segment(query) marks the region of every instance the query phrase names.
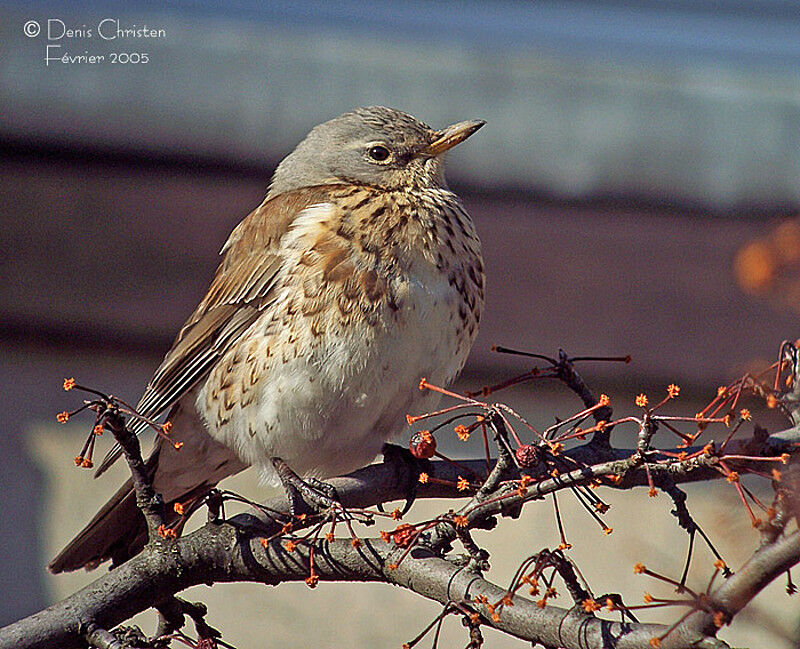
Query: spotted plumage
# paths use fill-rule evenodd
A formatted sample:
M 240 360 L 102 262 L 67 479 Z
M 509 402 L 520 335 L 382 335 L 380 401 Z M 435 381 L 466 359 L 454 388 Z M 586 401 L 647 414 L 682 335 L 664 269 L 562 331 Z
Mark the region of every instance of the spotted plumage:
M 149 461 L 156 489 L 170 502 L 201 494 L 228 475 L 254 464 L 267 484 L 276 480 L 270 459 L 278 455 L 300 475 L 324 477 L 345 473 L 371 462 L 383 444 L 403 428 L 405 414 L 434 406 L 434 394 L 415 389 L 422 376 L 440 385 L 452 381 L 463 366 L 475 336 L 483 304 L 484 277 L 479 241 L 471 220 L 443 180 L 443 153 L 478 129 L 482 122 L 466 122 L 438 131 L 399 111 L 375 107 L 353 111 L 315 128 L 277 168 L 266 200 L 236 227 L 222 249 L 222 261 L 204 299 L 184 325 L 140 401 L 138 411 L 151 418 L 168 411 L 175 440 L 185 442 L 180 452 L 158 442 Z M 145 537 L 127 485 L 50 565 L 53 571 L 67 570 L 111 558 L 118 562 L 135 552 Z M 112 452 L 101 471 L 117 456 Z

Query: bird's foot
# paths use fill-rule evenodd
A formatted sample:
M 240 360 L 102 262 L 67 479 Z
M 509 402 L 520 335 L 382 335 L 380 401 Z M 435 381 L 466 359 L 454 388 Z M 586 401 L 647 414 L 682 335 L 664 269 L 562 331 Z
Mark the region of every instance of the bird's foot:
M 280 458 L 274 456 L 271 460 L 289 500 L 290 514 L 294 517 L 307 513 L 323 513 L 335 508 L 342 508 L 340 499 L 334 487 L 327 483 L 316 478 L 302 479 Z
M 408 513 L 416 498 L 420 474 L 427 471 L 427 460 L 418 459 L 407 449 L 396 444 L 386 443 L 382 446 L 383 461 L 394 468 L 398 483 L 402 484 L 406 501 L 401 514 Z

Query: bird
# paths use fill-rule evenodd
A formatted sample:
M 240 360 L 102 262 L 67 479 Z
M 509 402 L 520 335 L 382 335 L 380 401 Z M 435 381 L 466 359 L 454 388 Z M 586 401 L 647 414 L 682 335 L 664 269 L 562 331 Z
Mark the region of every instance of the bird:
M 372 463 L 385 443 L 403 431 L 408 413 L 434 408 L 440 394 L 417 389 L 422 377 L 439 386 L 451 383 L 463 368 L 475 338 L 484 304 L 484 266 L 474 223 L 444 179 L 444 154 L 486 124 L 481 120 L 464 121 L 436 130 L 406 112 L 381 106 L 360 107 L 318 125 L 277 165 L 263 202 L 235 227 L 221 250 L 221 261 L 205 296 L 186 321 L 143 393 L 135 412 L 152 421 L 166 413 L 171 444 L 158 436 L 146 464 L 154 486 L 167 505 L 171 524 L 179 524 L 174 503 L 197 502 L 225 478 L 253 465 L 264 485 L 278 484 L 273 458 L 279 458 L 300 477 L 322 479 L 341 475 Z M 47 566 L 52 573 L 95 567 L 109 559 L 115 567 L 140 551 L 147 541 L 146 526 L 129 479 L 75 538 Z M 117 446 L 97 469 L 101 474 L 121 453 Z M 147 426 L 141 419 L 127 424 L 138 435 Z

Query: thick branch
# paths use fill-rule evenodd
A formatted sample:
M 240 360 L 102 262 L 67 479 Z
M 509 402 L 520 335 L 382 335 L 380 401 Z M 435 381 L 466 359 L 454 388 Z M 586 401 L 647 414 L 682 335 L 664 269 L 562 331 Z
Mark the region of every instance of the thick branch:
M 741 568 L 712 592 L 708 600 L 710 612 L 698 611 L 684 621 L 680 626 L 681 630 L 686 630 L 692 633 L 714 633 L 716 629 L 713 612 L 720 612 L 724 614 L 726 622 L 730 621 L 736 614 L 748 605 L 750 601 L 777 577 L 784 573 L 800 561 L 800 530 L 795 532 L 759 548 Z
M 625 489 L 636 486 L 649 486 L 647 472 L 636 457 L 637 451 L 633 448 L 603 448 L 587 443 L 562 452 L 562 456 L 573 460 L 582 467 L 554 478 L 547 477 L 527 486 L 527 494 L 517 501 L 527 502 L 574 485 L 586 484 L 599 477 L 616 474 L 624 478 L 615 488 Z M 342 477 L 329 480 L 346 508 L 362 508 L 393 501 L 405 499 L 407 487 L 390 464 L 374 464 Z M 455 483 L 464 472 L 471 471 L 478 475 L 484 474 L 486 469 L 485 459 L 458 461 L 463 470 L 449 462 L 434 460 L 428 462 L 428 473 L 433 480 L 418 486 L 417 498 L 465 497 L 470 493 L 456 490 Z M 667 464 L 649 464 L 649 470 L 655 480 L 662 473 L 668 475 L 674 484 L 720 479 L 724 476 L 712 468 L 715 463 L 712 457 L 701 456 L 682 462 L 675 460 Z M 752 456 L 771 456 L 796 449 L 795 444 L 800 443 L 800 429 L 789 429 L 770 436 L 761 443 L 762 449 L 754 449 L 752 439 L 735 440 L 728 444 L 726 452 L 730 454 L 745 453 Z M 283 494 L 265 502 L 266 508 L 288 513 L 288 500 Z M 689 455 L 701 449 L 700 448 L 672 449 L 672 452 L 685 451 Z M 655 452 L 650 456 L 652 461 L 666 458 Z M 503 502 L 502 507 L 512 506 L 516 501 L 510 499 Z
M 230 523 L 209 524 L 194 534 L 160 546 L 149 546 L 134 558 L 58 604 L 0 630 L 0 649 L 39 647 L 78 647 L 90 624 L 109 629 L 194 584 L 250 580 L 274 585 L 282 581 L 304 579 L 310 574 L 304 546 L 289 554 L 276 541 L 263 548 L 258 539 L 276 532 L 279 524 L 265 525 L 252 516 L 242 514 Z M 482 594 L 497 602 L 505 591 L 419 547 L 410 553 L 395 571 L 385 568 L 400 550 L 381 541 L 367 541 L 358 549 L 345 540 L 320 547 L 315 554 L 319 579 L 351 581 L 380 581 L 400 584 L 422 595 L 441 602 Z M 664 631 L 662 627 L 646 625 L 622 625 L 549 606 L 543 610 L 515 596 L 513 607 L 504 607 L 498 628 L 523 638 L 551 646 L 576 647 L 647 647 L 647 639 Z M 622 475 L 621 488 L 648 484 L 645 470 L 631 459 L 636 449 L 611 449 L 584 445 L 563 453 L 585 467 L 529 485 L 527 494 L 513 497 L 520 503 L 608 474 Z M 798 561 L 800 540 L 796 534 L 759 551 L 752 560 L 758 564 L 751 570 L 741 570 L 741 581 L 728 581 L 713 594 L 724 611 L 734 614 L 770 579 Z M 366 507 L 405 498 L 406 488 L 389 464 L 377 464 L 331 481 L 346 508 Z M 675 483 L 720 477 L 710 464 L 712 458 L 701 456 L 691 461 L 649 465 L 651 472 L 668 471 Z M 706 617 L 696 614 L 665 640 L 663 647 L 684 646 L 689 642 L 699 642 L 706 647 L 725 645 L 703 634 L 713 633 Z M 762 444 L 765 453 L 779 453 L 800 440 L 800 432 L 795 430 L 779 433 Z M 464 493 L 439 482 L 420 485 L 418 497 L 462 497 Z M 429 462 L 431 478 L 455 483 L 461 470 L 449 462 Z M 487 502 L 469 514 L 472 520 L 499 512 L 516 501 L 510 500 L 503 504 Z M 288 503 L 283 495 L 265 504 L 273 510 L 288 512 Z M 752 440 L 729 445 L 728 453 L 744 450 L 753 455 Z M 484 460 L 461 463 L 477 473 L 485 470 Z
M 37 614 L 5 628 L 0 634 L 0 649 L 59 649 L 79 646 L 87 625 L 79 620 L 90 620 L 106 628 L 111 628 L 170 595 L 195 584 L 246 580 L 272 584 L 305 579 L 309 573 L 309 548 L 301 544 L 290 553 L 276 540 L 264 547 L 251 517 L 242 514 L 226 524 L 211 524 L 177 541 L 166 553 L 149 546 L 139 555 L 67 599 Z M 403 550 L 377 539 L 365 539 L 358 548 L 347 539 L 320 543 L 315 548 L 315 569 L 321 581 L 376 581 L 398 584 L 437 602 L 472 602 L 476 596 L 483 595 L 491 601 L 498 601 L 507 591 L 423 548 L 416 549 L 394 570 L 387 568 Z M 658 625 L 623 624 L 601 620 L 575 609 L 567 610 L 552 606 L 541 609 L 528 599 L 517 596 L 512 607 L 504 607 L 496 623 L 485 617 L 484 622 L 520 638 L 553 647 L 576 648 L 614 646 L 619 649 L 646 647 L 649 639 L 665 632 L 665 627 Z M 723 643 L 705 637 L 693 630 L 687 631 L 695 634 L 672 638 L 671 646 L 683 646 L 691 642 L 706 647 L 725 647 Z M 486 611 L 475 605 L 478 612 L 485 616 Z

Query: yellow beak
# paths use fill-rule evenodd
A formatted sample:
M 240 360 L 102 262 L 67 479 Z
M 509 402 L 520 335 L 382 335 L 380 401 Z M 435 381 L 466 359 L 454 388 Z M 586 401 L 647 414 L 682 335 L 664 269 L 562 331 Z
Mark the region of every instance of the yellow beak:
M 430 144 L 422 150 L 422 153 L 434 156 L 438 155 L 448 150 L 462 142 L 473 134 L 487 122 L 480 120 L 469 120 L 452 125 L 436 133 L 436 139 Z

